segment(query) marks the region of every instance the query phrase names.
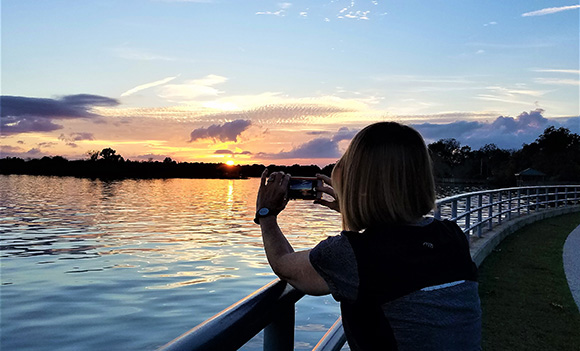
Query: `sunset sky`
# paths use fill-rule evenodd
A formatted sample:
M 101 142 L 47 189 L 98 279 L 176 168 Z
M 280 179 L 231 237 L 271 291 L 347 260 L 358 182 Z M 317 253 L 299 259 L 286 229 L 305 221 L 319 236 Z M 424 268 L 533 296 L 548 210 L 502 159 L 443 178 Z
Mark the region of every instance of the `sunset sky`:
M 579 69 L 579 6 L 575 1 L 512 0 L 372 1 L 164 0 L 2 0 L 1 157 L 12 156 L 25 158 L 60 155 L 72 159 L 85 158 L 87 151 L 111 147 L 127 159 L 139 160 L 171 158 L 180 161 L 295 164 L 328 164 L 337 160 L 354 134 L 368 123 L 392 119 L 416 127 L 428 142 L 451 137 L 475 149 L 492 142 L 503 148 L 517 148 L 536 139 L 547 126 L 564 126 L 580 134 Z

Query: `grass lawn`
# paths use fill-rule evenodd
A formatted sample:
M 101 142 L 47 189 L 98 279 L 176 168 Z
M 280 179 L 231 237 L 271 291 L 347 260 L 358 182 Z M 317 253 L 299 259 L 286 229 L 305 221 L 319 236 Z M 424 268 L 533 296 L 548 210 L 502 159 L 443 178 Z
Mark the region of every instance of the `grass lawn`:
M 479 270 L 480 292 L 483 314 L 483 350 L 567 350 L 580 351 L 580 314 L 570 292 L 564 272 L 562 254 L 564 242 L 571 231 L 580 224 L 580 212 L 560 216 L 534 223 L 508 236 L 484 261 Z

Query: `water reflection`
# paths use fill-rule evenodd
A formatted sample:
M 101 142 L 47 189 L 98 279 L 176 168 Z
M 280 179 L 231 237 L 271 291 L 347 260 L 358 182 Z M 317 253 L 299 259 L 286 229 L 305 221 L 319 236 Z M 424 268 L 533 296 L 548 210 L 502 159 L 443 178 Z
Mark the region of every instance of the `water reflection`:
M 158 277 L 197 277 L 184 283 L 192 284 L 236 277 L 231 274 L 223 274 L 224 270 L 234 270 L 241 264 L 253 268 L 264 269 L 265 262 L 259 229 L 252 221 L 255 205 L 255 195 L 259 180 L 195 180 L 189 179 L 108 181 L 66 178 L 7 176 L 2 179 L 3 185 L 1 205 L 5 210 L 2 215 L 2 257 L 58 256 L 58 260 L 71 259 L 112 257 L 116 261 L 137 260 L 140 266 L 159 265 L 152 271 L 165 273 Z M 298 249 L 310 247 L 326 236 L 338 233 L 338 215 L 306 201 L 292 201 L 279 222 L 290 235 L 290 239 Z M 188 262 L 188 266 L 200 262 L 210 263 L 200 271 L 175 268 L 172 264 Z M 224 267 L 217 261 L 225 257 L 237 259 L 232 266 Z M 66 272 L 93 271 L 81 268 Z M 166 286 L 174 287 L 181 286 L 172 281 Z
M 58 349 L 111 349 L 110 340 L 116 340 L 114 349 L 152 349 L 218 312 L 274 278 L 263 251 L 259 227 L 254 224 L 255 198 L 260 179 L 238 180 L 204 180 L 186 179 L 109 181 L 72 178 L 25 176 L 0 176 L 0 257 L 2 261 L 2 332 L 0 343 L 8 349 L 42 350 L 47 348 L 46 340 L 51 339 L 50 349 Z M 310 248 L 321 240 L 340 231 L 340 215 L 308 201 L 290 201 L 279 222 L 296 250 Z M 304 300 L 306 315 L 297 315 L 297 325 L 307 329 L 323 330 L 334 322 L 339 310 L 329 297 L 322 300 Z M 27 337 L 31 330 L 46 333 L 34 338 Z M 143 330 L 156 330 L 149 334 Z

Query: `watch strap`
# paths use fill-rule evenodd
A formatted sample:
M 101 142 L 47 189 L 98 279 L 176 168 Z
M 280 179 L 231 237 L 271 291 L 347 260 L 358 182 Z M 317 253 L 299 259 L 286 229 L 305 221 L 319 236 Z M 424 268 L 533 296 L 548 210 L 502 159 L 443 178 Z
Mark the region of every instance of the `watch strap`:
M 259 224 L 260 224 L 259 220 L 261 219 L 259 218 L 263 218 L 271 216 L 275 216 L 280 212 L 276 211 L 273 211 L 269 209 L 267 214 L 260 214 L 260 212 L 263 208 L 257 211 L 254 219 L 254 223 Z

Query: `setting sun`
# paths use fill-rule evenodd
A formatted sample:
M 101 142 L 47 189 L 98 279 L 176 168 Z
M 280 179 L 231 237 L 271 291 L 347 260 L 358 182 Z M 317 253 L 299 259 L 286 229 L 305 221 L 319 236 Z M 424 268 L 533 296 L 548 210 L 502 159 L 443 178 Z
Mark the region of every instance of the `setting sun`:
M 234 161 L 232 160 L 228 160 L 227 162 L 226 160 L 226 165 L 231 166 L 235 165 L 234 164 Z

